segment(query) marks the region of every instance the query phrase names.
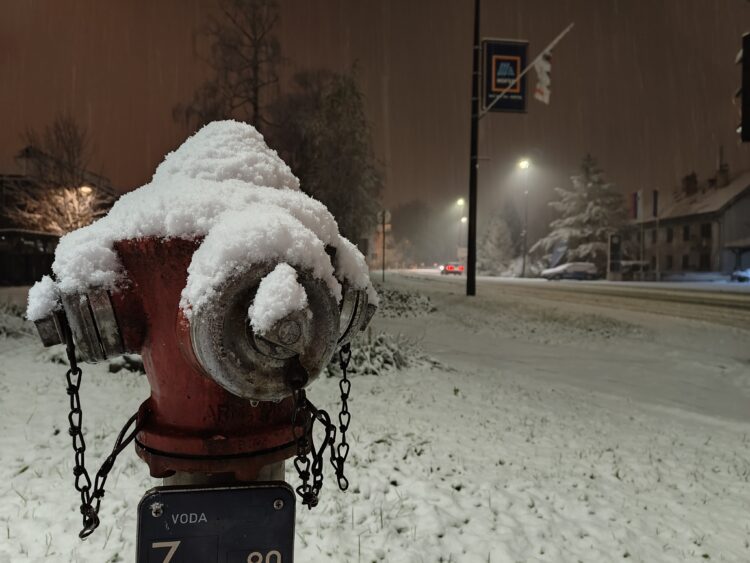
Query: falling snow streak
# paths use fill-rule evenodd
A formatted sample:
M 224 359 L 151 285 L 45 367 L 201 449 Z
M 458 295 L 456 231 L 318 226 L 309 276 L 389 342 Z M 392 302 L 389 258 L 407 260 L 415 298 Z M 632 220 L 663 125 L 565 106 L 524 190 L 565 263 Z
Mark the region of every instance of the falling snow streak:
M 734 171 L 750 166 L 750 153 L 736 141 L 737 113 L 730 100 L 740 81 L 734 61 L 741 35 L 750 23 L 750 3 L 733 0 L 559 0 L 483 1 L 482 36 L 530 39 L 532 55 L 573 20 L 577 26 L 555 50 L 555 95 L 550 107 L 533 102 L 527 115 L 492 115 L 483 120 L 480 175 L 481 221 L 514 186 L 510 172 L 520 153 L 532 154 L 539 167 L 536 189 L 532 190 L 531 205 L 544 226 L 545 204 L 554 186 L 564 183 L 584 153 L 596 153 L 614 183 L 627 193 L 641 188 L 671 190 L 683 175 L 695 170 L 702 179 L 712 174 L 719 145 L 724 145 L 726 157 Z M 197 33 L 216 6 L 197 0 L 162 0 L 145 3 L 105 3 L 89 0 L 30 2 L 5 2 L 0 13 L 0 170 L 11 169 L 21 133 L 28 127 L 43 127 L 58 110 L 69 109 L 86 123 L 96 140 L 95 165 L 124 191 L 144 183 L 164 153 L 187 134 L 172 119 L 172 106 L 186 99 L 209 74 L 199 55 L 206 47 Z M 391 206 L 416 198 L 447 203 L 466 189 L 472 1 L 466 0 L 318 0 L 314 3 L 282 0 L 279 36 L 287 63 L 282 70 L 282 93 L 297 70 L 327 67 L 341 72 L 357 62 L 379 157 L 387 166 L 386 204 Z

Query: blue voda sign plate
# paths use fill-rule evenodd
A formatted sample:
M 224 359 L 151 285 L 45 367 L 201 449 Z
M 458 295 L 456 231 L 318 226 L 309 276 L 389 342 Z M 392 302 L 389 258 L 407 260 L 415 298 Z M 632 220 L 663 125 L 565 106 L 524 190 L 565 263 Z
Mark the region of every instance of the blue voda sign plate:
M 138 507 L 137 563 L 293 563 L 295 511 L 295 493 L 287 483 L 272 482 L 228 487 L 158 487 L 146 493 Z

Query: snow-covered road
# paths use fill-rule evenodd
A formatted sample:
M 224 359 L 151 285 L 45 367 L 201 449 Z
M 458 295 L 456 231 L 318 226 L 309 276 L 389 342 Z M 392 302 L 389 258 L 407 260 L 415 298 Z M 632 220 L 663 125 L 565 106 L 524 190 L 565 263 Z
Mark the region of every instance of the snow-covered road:
M 551 282 L 538 278 L 503 278 L 479 276 L 477 280 L 477 293 L 481 296 L 513 296 L 519 300 L 530 298 L 557 302 L 564 301 L 573 303 L 598 306 L 610 309 L 621 309 L 639 312 L 661 313 L 666 315 L 711 322 L 744 328 L 750 327 L 750 283 L 688 283 L 618 282 L 594 281 L 561 281 Z M 390 276 L 414 278 L 441 284 L 450 284 L 463 293 L 466 281 L 464 276 L 442 276 L 434 270 L 404 270 L 390 273 Z
M 378 376 L 359 376 L 352 382 L 352 452 L 348 469 L 351 491 L 340 494 L 328 477 L 318 509 L 297 513 L 297 562 L 471 562 L 746 561 L 750 560 L 750 415 L 750 332 L 739 328 L 596 305 L 493 293 L 466 300 L 459 285 L 392 276 L 387 287 L 423 293 L 434 308 L 413 316 L 402 312 L 376 319 L 376 329 L 407 333 L 441 363 Z M 0 563 L 24 561 L 133 562 L 136 505 L 143 491 L 156 484 L 131 449 L 117 462 L 104 502 L 102 528 L 85 544 L 76 539 L 80 518 L 72 485 L 70 443 L 66 434 L 63 366 L 53 363 L 32 337 L 0 341 L 0 506 Z M 91 464 L 100 461 L 122 423 L 149 391 L 144 378 L 123 372 L 113 375 L 102 366 L 85 366 L 83 400 Z M 314 403 L 336 411 L 337 380 L 324 378 L 311 387 Z
M 572 289 L 579 288 L 599 288 L 603 290 L 612 290 L 632 288 L 659 290 L 674 290 L 678 292 L 691 291 L 697 291 L 711 293 L 741 293 L 750 294 L 750 283 L 742 282 L 729 282 L 722 279 L 713 281 L 663 281 L 659 282 L 647 281 L 624 281 L 612 282 L 605 280 L 577 281 L 573 280 L 562 280 L 554 282 L 562 286 L 569 285 Z M 532 285 L 537 284 L 548 285 L 549 281 L 539 277 L 532 277 L 526 278 L 487 276 L 480 275 L 476 278 L 484 283 L 517 284 Z M 437 268 L 418 268 L 416 269 L 409 269 L 387 270 L 387 274 L 394 273 L 400 275 L 443 277 Z M 448 276 L 448 279 L 462 280 L 465 284 L 465 276 Z M 380 280 L 381 273 L 377 271 L 377 280 Z
M 527 291 L 525 285 L 480 283 L 476 297 L 466 299 L 461 280 L 392 274 L 389 285 L 432 296 L 438 310 L 429 323 L 413 318 L 379 319 L 376 324 L 387 330 L 406 334 L 420 341 L 427 352 L 456 369 L 503 368 L 518 376 L 552 384 L 563 383 L 585 390 L 597 390 L 625 399 L 689 410 L 698 413 L 750 421 L 750 331 L 735 327 L 668 316 L 671 303 L 652 301 L 641 303 L 644 310 L 633 310 L 633 300 L 609 296 L 593 298 L 585 290 L 565 292 L 563 299 L 554 299 L 555 294 Z M 694 312 L 678 308 L 673 312 L 680 316 L 692 316 Z

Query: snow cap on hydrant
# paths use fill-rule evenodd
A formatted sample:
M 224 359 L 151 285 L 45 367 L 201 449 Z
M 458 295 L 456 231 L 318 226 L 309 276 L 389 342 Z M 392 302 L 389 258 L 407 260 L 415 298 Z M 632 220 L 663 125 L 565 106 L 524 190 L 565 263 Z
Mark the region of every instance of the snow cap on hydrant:
M 121 197 L 105 217 L 62 238 L 55 254 L 54 280 L 46 276 L 30 290 L 27 315 L 37 326 L 45 346 L 63 342 L 69 332 L 83 360 L 95 362 L 127 352 L 142 353 L 152 392 L 139 414 L 147 421 L 137 438 L 139 454 L 147 460 L 155 476 L 196 467 L 184 462 L 187 456 L 211 458 L 269 450 L 281 459 L 290 455 L 282 448 L 292 442 L 290 395 L 315 379 L 330 360 L 336 348 L 366 326 L 378 303 L 363 255 L 339 233 L 337 223 L 324 205 L 300 191 L 298 179 L 252 126 L 234 120 L 209 123 L 163 160 L 149 183 Z

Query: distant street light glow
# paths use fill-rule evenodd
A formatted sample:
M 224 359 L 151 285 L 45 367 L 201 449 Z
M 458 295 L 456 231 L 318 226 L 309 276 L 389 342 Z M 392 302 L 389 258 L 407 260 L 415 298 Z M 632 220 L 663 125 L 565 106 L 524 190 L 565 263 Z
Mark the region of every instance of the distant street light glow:
M 459 207 L 463 207 L 465 205 L 465 201 L 464 198 L 459 198 L 456 203 Z
M 92 188 L 90 186 L 84 185 L 80 187 L 79 190 L 82 195 L 88 195 L 92 192 Z
M 529 192 L 528 185 L 528 170 L 530 167 L 531 161 L 527 158 L 522 158 L 518 163 L 518 168 L 524 171 L 523 175 L 524 189 L 524 219 L 522 235 L 522 268 L 521 277 L 526 278 L 526 268 L 528 249 L 528 196 Z
M 466 218 L 468 217 L 464 216 L 462 217 L 461 218 L 461 223 L 466 223 L 468 219 Z

